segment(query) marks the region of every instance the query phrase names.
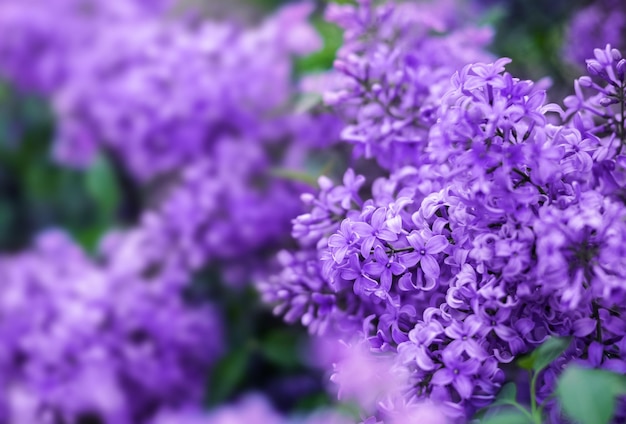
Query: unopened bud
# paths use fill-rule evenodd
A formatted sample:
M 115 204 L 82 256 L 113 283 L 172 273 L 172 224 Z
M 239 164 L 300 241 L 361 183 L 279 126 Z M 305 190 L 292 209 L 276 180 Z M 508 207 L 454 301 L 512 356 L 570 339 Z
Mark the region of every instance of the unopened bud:
M 594 60 L 588 60 L 587 63 L 587 69 L 590 75 L 595 76 L 601 75 L 604 71 L 603 67 L 602 66 L 598 61 Z
M 622 55 L 620 51 L 617 49 L 613 48 L 611 51 L 612 56 L 614 61 L 619 61 L 622 59 Z
M 619 102 L 619 101 L 617 98 L 613 97 L 605 97 L 601 99 L 599 103 L 603 106 L 606 107 Z
M 626 72 L 626 59 L 620 59 L 616 66 L 618 77 L 620 81 L 624 81 L 625 76 Z

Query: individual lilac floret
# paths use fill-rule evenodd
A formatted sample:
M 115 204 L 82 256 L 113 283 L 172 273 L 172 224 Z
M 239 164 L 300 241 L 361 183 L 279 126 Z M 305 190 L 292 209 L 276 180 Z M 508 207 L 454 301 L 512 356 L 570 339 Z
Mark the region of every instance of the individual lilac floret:
M 180 289 L 165 278 L 149 280 L 142 275 L 118 274 L 93 262 L 65 236 L 59 233 L 47 233 L 40 237 L 31 251 L 0 257 L 0 271 L 3 287 L 0 297 L 0 338 L 3 348 L 0 357 L 0 376 L 3 382 L 0 411 L 2 421 L 16 423 L 80 422 L 91 421 L 115 424 L 147 423 L 158 408 L 172 407 L 200 401 L 204 388 L 204 377 L 220 351 L 220 332 L 214 312 L 206 306 L 193 307 L 182 299 Z

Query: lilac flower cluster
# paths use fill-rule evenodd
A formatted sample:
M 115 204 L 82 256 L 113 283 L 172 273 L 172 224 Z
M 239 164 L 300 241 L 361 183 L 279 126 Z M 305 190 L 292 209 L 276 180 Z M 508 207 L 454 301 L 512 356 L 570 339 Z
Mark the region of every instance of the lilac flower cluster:
M 593 53 L 594 48 L 608 43 L 619 49 L 625 49 L 624 38 L 626 31 L 626 9 L 623 3 L 618 0 L 599 0 L 593 2 L 575 13 L 567 27 L 563 43 L 563 52 L 564 58 L 573 64 L 580 66 L 584 66 L 588 57 Z
M 199 156 L 210 155 L 214 143 L 224 137 L 252 137 L 258 142 L 274 140 L 274 132 L 284 125 L 282 117 L 292 95 L 291 72 L 291 56 L 307 54 L 320 46 L 319 38 L 306 20 L 311 11 L 310 5 L 300 4 L 281 10 L 254 29 L 243 28 L 232 23 L 211 22 L 199 17 L 192 19 L 171 19 L 164 1 L 152 3 L 135 0 L 124 0 L 114 3 L 89 0 L 54 0 L 37 9 L 35 19 L 31 13 L 32 6 L 13 0 L 3 0 L 0 23 L 1 32 L 15 34 L 0 43 L 0 74 L 29 91 L 42 92 L 49 97 L 58 122 L 54 155 L 64 164 L 87 165 L 97 152 L 105 151 L 117 157 L 137 180 L 144 181 L 176 171 Z M 33 76 L 21 74 L 27 68 Z
M 506 57 L 491 63 L 474 63 L 456 72 L 433 106 L 431 122 L 397 119 L 403 131 L 420 131 L 419 149 L 394 156 L 387 148 L 367 150 L 392 172 L 366 186 L 366 178 L 348 170 L 341 186 L 321 177 L 319 194 L 302 197 L 309 211 L 294 220 L 293 234 L 302 247 L 297 252 L 280 254 L 283 270 L 259 285 L 267 301 L 277 303 L 276 311 L 291 321 L 299 320 L 314 332 L 336 331 L 350 338 L 361 329 L 374 352 L 389 352 L 412 373 L 401 399 L 434 402 L 453 422 L 463 422 L 493 401 L 504 380 L 503 366 L 538 346 L 550 336 L 573 336 L 572 348 L 544 374 L 545 383 L 538 391 L 543 400 L 553 391 L 555 378 L 566 362 L 575 358 L 592 366 L 623 371 L 626 366 L 624 304 L 626 225 L 623 158 L 626 62 L 618 51 L 608 46 L 587 63 L 590 75 L 576 81 L 576 94 L 565 99 L 566 110 L 546 102 L 545 83 L 520 80 L 505 72 Z M 345 129 L 352 133 L 358 128 L 360 140 L 369 146 L 379 146 L 384 121 L 373 119 Z M 387 44 L 405 54 L 422 55 L 418 45 L 403 46 L 402 39 L 391 39 Z M 351 91 L 360 113 L 367 109 L 370 91 Z M 357 16 L 378 16 L 366 3 L 349 11 Z M 395 106 L 405 112 L 405 102 L 414 98 L 409 92 L 398 92 Z M 371 41 L 363 30 L 357 38 L 365 48 L 378 49 L 377 40 Z M 398 27 L 388 24 L 384 31 L 396 35 Z M 388 71 L 402 73 L 403 67 L 391 64 Z M 377 9 L 381 16 L 393 16 L 389 9 Z M 557 423 L 559 410 L 552 410 Z
M 435 112 L 441 100 L 441 95 L 449 86 L 449 76 L 457 69 L 470 62 L 491 59 L 483 49 L 492 37 L 489 28 L 464 27 L 458 18 L 460 5 L 453 1 L 436 2 L 411 2 L 374 6 L 372 0 L 360 0 L 358 6 L 330 4 L 327 10 L 327 18 L 344 29 L 344 43 L 337 55 L 335 70 L 343 77 L 338 89 L 325 95 L 326 102 L 335 106 L 349 123 L 342 133 L 342 139 L 355 145 L 355 153 L 376 159 L 381 166 L 389 169 L 402 165 L 413 165 L 420 155 L 430 127 L 436 120 Z M 441 34 L 433 36 L 433 31 Z
M 273 166 L 262 146 L 251 140 L 226 139 L 216 144 L 213 157 L 202 160 L 185 169 L 179 182 L 167 192 L 156 208 L 143 212 L 139 225 L 128 230 L 110 233 L 102 246 L 104 251 L 114 253 L 110 266 L 117 268 L 132 268 L 136 273 L 151 269 L 170 270 L 174 272 L 194 272 L 211 263 L 219 263 L 225 280 L 234 284 L 241 284 L 248 281 L 252 274 L 261 266 L 270 252 L 274 252 L 289 233 L 290 218 L 302 211 L 298 196 L 302 189 L 301 184 L 268 175 L 268 170 Z M 138 257 L 132 257 L 138 250 L 144 252 Z
M 210 22 L 198 15 L 193 19 L 171 18 L 167 4 L 148 6 L 137 0 L 125 0 L 106 7 L 89 0 L 56 0 L 46 5 L 44 18 L 35 25 L 27 19 L 29 6 L 11 0 L 5 0 L 8 12 L 0 21 L 0 26 L 22 30 L 25 40 L 37 39 L 39 32 L 52 31 L 63 42 L 46 45 L 45 53 L 22 46 L 8 46 L 0 68 L 27 55 L 36 63 L 47 61 L 48 55 L 65 67 L 49 86 L 43 71 L 24 81 L 7 69 L 5 76 L 25 89 L 42 92 L 49 97 L 58 121 L 54 154 L 63 164 L 86 165 L 99 153 L 111 155 L 142 187 L 153 187 L 145 183 L 157 181 L 156 190 L 147 190 L 152 206 L 143 215 L 138 228 L 127 231 L 133 235 L 117 237 L 124 241 L 108 242 L 116 250 L 123 244 L 142 244 L 154 255 L 128 261 L 128 266 L 161 267 L 195 270 L 217 259 L 225 266 L 228 281 L 246 281 L 257 262 L 289 234 L 289 219 L 302 211 L 298 197 L 304 188 L 275 172 L 305 168 L 308 152 L 336 140 L 339 120 L 329 114 L 294 113 L 295 84 L 291 81 L 292 58 L 316 49 L 321 41 L 307 20 L 312 9 L 310 4 L 297 4 L 281 9 L 252 30 L 229 23 Z M 57 31 L 59 20 L 67 23 L 67 30 Z M 85 27 L 85 35 L 73 26 Z
M 90 48 L 95 41 L 96 36 L 112 25 L 128 24 L 147 16 L 158 16 L 172 6 L 172 0 L 127 0 L 112 2 L 105 2 L 94 0 L 31 0 L 24 2 L 17 0 L 1 0 L 0 5 L 0 27 L 4 35 L 0 43 L 0 76 L 13 82 L 25 91 L 49 94 L 56 90 L 70 79 L 71 69 L 77 54 Z
M 280 117 L 292 94 L 291 77 L 291 54 L 303 54 L 316 49 L 320 42 L 306 20 L 311 8 L 304 4 L 286 9 L 270 18 L 256 29 L 242 30 L 230 24 L 205 22 L 198 27 L 162 20 L 147 20 L 138 27 L 133 23 L 105 32 L 95 45 L 79 57 L 72 71 L 72 80 L 61 89 L 53 99 L 54 107 L 60 122 L 57 138 L 56 153 L 62 162 L 84 164 L 92 158 L 95 151 L 105 149 L 120 159 L 137 179 L 144 181 L 176 170 L 200 156 L 210 155 L 215 142 L 225 137 L 251 137 L 258 143 L 274 140 L 274 133 L 282 124 Z
M 179 285 L 165 275 L 155 276 L 118 272 L 95 262 L 61 233 L 54 232 L 41 235 L 32 249 L 15 255 L 3 255 L 0 259 L 0 274 L 2 282 L 0 336 L 3 348 L 0 357 L 0 377 L 3 381 L 0 405 L 0 421 L 15 423 L 66 423 L 95 422 L 125 424 L 148 422 L 160 408 L 176 408 L 199 401 L 204 391 L 204 376 L 221 350 L 220 327 L 215 313 L 208 305 L 193 307 L 182 299 Z

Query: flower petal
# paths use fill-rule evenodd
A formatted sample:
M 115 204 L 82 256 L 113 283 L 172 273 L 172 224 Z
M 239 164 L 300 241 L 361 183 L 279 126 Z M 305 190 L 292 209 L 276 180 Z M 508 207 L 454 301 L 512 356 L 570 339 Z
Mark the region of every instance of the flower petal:
M 439 253 L 443 251 L 449 244 L 449 243 L 446 237 L 442 235 L 436 235 L 431 238 L 426 242 L 425 247 L 426 252 L 431 255 Z
M 425 276 L 433 278 L 438 278 L 440 274 L 440 267 L 438 263 L 433 256 L 429 255 L 424 255 L 421 259 L 420 264 Z

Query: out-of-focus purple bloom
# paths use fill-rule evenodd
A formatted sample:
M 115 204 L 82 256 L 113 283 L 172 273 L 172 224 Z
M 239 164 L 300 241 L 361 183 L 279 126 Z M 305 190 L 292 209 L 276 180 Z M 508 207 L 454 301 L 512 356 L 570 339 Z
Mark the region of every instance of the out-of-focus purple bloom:
M 201 155 L 210 156 L 213 144 L 224 137 L 250 137 L 260 143 L 280 140 L 282 128 L 306 125 L 300 117 L 294 117 L 291 123 L 284 119 L 284 109 L 292 97 L 291 62 L 293 56 L 309 53 L 320 46 L 320 39 L 307 21 L 312 6 L 303 3 L 283 8 L 255 28 L 247 29 L 233 24 L 171 18 L 165 12 L 167 7 L 152 6 L 133 0 L 121 0 L 114 5 L 88 0 L 55 0 L 51 2 L 34 2 L 41 7 L 11 0 L 3 0 L 0 27 L 3 33 L 12 34 L 0 43 L 0 73 L 31 91 L 43 92 L 49 97 L 58 120 L 54 155 L 63 163 L 83 166 L 91 162 L 97 152 L 106 152 L 116 157 L 136 179 L 143 182 L 176 171 Z
M 90 419 L 105 423 L 143 423 L 149 421 L 157 408 L 199 402 L 204 390 L 204 376 L 220 351 L 220 331 L 215 314 L 208 306 L 194 307 L 183 300 L 179 284 L 170 280 L 167 274 L 149 277 L 140 274 L 120 273 L 95 263 L 61 233 L 49 233 L 41 236 L 32 250 L 0 258 L 0 269 L 3 285 L 0 303 L 3 318 L 0 327 L 3 352 L 0 356 L 0 374 L 3 382 L 1 407 L 2 421 L 44 423 L 54 419 L 69 423 Z
M 626 32 L 626 10 L 623 3 L 618 0 L 599 0 L 581 9 L 574 14 L 565 34 L 563 49 L 564 57 L 570 62 L 582 67 L 597 47 L 610 44 L 619 49 L 625 48 L 624 39 Z

